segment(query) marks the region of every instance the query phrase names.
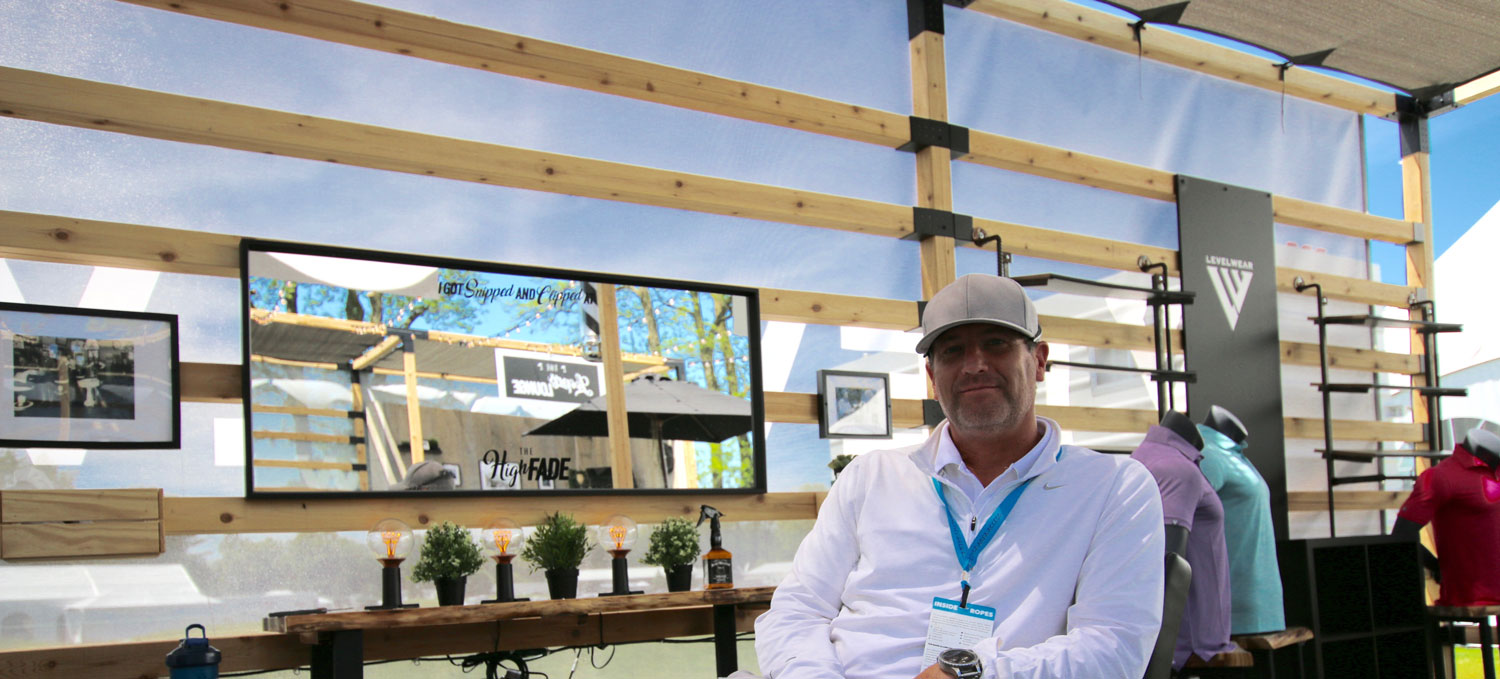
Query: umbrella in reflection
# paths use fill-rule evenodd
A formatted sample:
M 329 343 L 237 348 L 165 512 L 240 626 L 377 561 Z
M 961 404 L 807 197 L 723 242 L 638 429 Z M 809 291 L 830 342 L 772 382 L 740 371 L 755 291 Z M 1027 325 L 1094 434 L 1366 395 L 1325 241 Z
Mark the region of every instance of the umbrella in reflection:
M 710 390 L 689 382 L 676 381 L 649 374 L 626 384 L 624 388 L 629 437 L 655 440 L 658 452 L 664 439 L 717 443 L 749 432 L 753 426 L 750 401 Z M 530 431 L 525 435 L 550 436 L 607 437 L 608 431 L 605 396 L 601 395 Z M 669 459 L 662 454 L 662 468 L 664 476 L 670 477 Z

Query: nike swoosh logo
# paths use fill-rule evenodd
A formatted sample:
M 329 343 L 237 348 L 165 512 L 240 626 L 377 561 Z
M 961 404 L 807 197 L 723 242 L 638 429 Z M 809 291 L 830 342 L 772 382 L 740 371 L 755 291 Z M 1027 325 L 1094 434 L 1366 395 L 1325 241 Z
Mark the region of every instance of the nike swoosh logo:
M 1044 484 L 1043 490 L 1052 490 L 1061 487 L 1066 484 Z

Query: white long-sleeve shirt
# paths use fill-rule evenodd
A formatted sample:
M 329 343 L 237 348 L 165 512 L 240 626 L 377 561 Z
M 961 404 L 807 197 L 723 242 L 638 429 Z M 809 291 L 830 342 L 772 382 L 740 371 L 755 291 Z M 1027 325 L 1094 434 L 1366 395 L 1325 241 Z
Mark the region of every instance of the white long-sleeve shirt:
M 933 469 L 946 435 L 946 423 L 919 446 L 863 454 L 845 468 L 825 500 L 814 527 L 799 548 L 790 574 L 778 587 L 769 610 L 756 623 L 756 650 L 761 669 L 774 679 L 910 679 L 924 669 L 921 661 L 933 598 L 959 599 L 961 574 L 945 515 L 950 508 L 970 542 L 975 534 L 965 516 L 981 527 L 1004 496 L 1025 479 L 1034 478 L 970 574 L 970 602 L 996 608 L 995 635 L 973 647 L 983 661 L 986 677 L 1031 679 L 1084 677 L 1134 679 L 1142 674 L 1161 623 L 1164 541 L 1159 493 L 1150 474 L 1134 460 L 1057 444 L 1057 423 L 1038 417 L 1045 437 L 1027 456 L 971 499 L 950 477 L 967 469 Z M 932 486 L 934 477 L 946 486 L 947 509 Z

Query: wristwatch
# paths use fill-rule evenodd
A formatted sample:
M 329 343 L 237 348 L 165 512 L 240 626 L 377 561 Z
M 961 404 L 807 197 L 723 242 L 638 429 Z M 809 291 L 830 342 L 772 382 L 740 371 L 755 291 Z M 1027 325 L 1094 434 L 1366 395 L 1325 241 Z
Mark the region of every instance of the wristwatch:
M 949 649 L 938 655 L 938 665 L 948 675 L 957 679 L 976 679 L 982 675 L 982 665 L 978 656 L 972 651 L 965 649 Z

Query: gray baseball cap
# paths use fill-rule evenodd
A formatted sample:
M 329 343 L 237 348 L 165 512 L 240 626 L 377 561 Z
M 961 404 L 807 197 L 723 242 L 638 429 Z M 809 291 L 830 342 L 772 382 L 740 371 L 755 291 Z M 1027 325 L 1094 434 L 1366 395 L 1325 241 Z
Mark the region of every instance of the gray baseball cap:
M 972 323 L 986 323 L 1011 329 L 1032 341 L 1039 339 L 1041 334 L 1037 311 L 1021 285 L 1011 279 L 987 274 L 967 274 L 940 290 L 925 306 L 922 316 L 923 335 L 915 348 L 919 354 L 926 355 L 931 345 L 942 333 L 956 326 Z

